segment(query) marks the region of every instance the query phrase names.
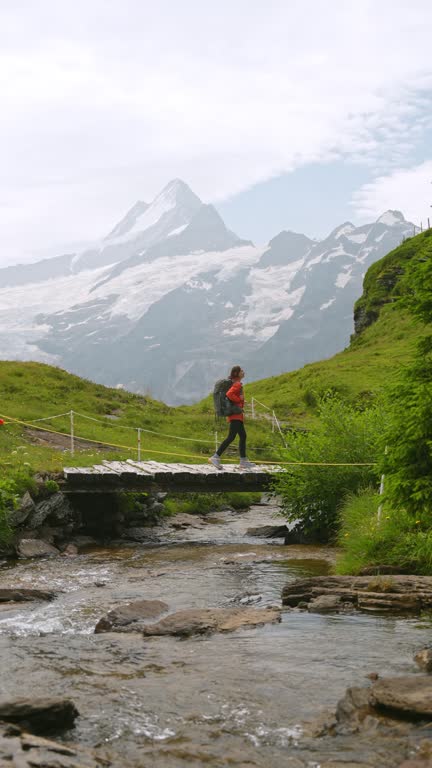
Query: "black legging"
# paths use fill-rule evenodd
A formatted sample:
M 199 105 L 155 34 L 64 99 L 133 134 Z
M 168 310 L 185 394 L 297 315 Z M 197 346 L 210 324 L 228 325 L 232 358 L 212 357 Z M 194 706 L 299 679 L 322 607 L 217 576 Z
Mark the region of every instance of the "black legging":
M 239 435 L 239 448 L 240 458 L 246 458 L 246 432 L 243 421 L 237 420 L 231 421 L 228 435 L 218 448 L 216 452 L 219 457 L 234 440 L 237 435 Z

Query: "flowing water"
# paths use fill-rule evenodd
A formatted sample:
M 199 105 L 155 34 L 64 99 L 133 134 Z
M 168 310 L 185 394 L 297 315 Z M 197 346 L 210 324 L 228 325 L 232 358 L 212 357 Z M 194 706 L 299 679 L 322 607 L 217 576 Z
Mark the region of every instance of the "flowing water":
M 333 709 L 349 685 L 364 685 L 366 673 L 396 674 L 414 671 L 412 653 L 429 639 L 430 630 L 417 620 L 359 615 L 321 615 L 285 610 L 281 623 L 186 639 L 166 637 L 143 638 L 139 632 L 92 634 L 97 620 L 116 605 L 142 598 L 164 600 L 172 611 L 187 608 L 279 605 L 282 585 L 301 576 L 327 574 L 333 553 L 323 548 L 289 547 L 244 535 L 248 527 L 276 523 L 271 507 L 256 506 L 244 514 L 223 511 L 204 525 L 179 532 L 166 528 L 152 531 L 151 543 L 89 550 L 77 556 L 7 563 L 0 567 L 0 585 L 60 590 L 59 597 L 50 603 L 3 605 L 0 612 L 1 696 L 70 696 L 81 714 L 66 739 L 90 746 L 105 746 L 116 755 L 115 765 L 153 766 L 157 768 L 201 768 L 205 766 L 289 766 L 292 755 L 302 756 L 302 721 L 312 718 L 325 708 Z

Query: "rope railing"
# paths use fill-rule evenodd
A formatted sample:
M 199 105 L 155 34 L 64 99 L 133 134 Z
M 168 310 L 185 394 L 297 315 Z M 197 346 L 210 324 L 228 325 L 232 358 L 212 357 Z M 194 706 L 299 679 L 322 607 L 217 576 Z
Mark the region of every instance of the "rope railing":
M 138 450 L 132 446 L 112 443 L 98 439 L 79 437 L 74 433 L 73 424 L 73 417 L 74 411 L 69 411 L 66 415 L 70 414 L 72 429 L 71 433 L 67 433 L 53 430 L 40 426 L 35 426 L 36 421 L 40 422 L 42 419 L 36 420 L 32 423 L 21 420 L 4 414 L 0 414 L 5 424 L 9 423 L 18 424 L 52 434 L 59 435 L 70 438 L 71 442 L 71 454 L 74 455 L 74 440 L 79 439 L 89 443 L 131 451 Z M 375 466 L 377 462 L 303 462 L 271 460 L 260 460 L 260 464 L 274 466 L 317 466 L 330 467 L 353 466 Z M 154 449 L 150 449 L 146 447 L 144 452 L 158 455 L 173 456 L 184 458 L 189 458 L 202 459 L 202 455 L 196 454 L 185 454 L 172 451 L 162 451 Z M 55 416 L 46 418 L 59 418 L 60 414 Z M 139 449 L 138 453 L 140 457 Z
M 140 460 L 142 447 L 141 438 L 142 433 L 154 435 L 158 437 L 188 442 L 196 444 L 214 445 L 216 451 L 219 444 L 218 437 L 218 430 L 214 431 L 214 440 L 192 437 L 194 438 L 166 433 L 141 427 L 133 427 L 128 425 L 118 424 L 114 424 L 106 416 L 105 420 L 84 414 L 71 409 L 66 412 L 32 420 L 31 427 L 38 428 L 34 425 L 44 422 L 66 417 L 70 418 L 70 429 L 69 433 L 56 432 L 57 434 L 70 437 L 70 447 L 71 455 L 74 455 L 76 439 L 91 441 L 91 438 L 81 437 L 76 434 L 75 423 L 75 417 L 82 418 L 112 428 L 133 431 L 137 433 L 137 448 L 138 460 Z M 272 412 L 272 431 L 274 433 L 276 424 L 285 447 L 286 446 L 283 434 L 281 428 L 274 411 L 267 406 L 252 398 L 252 408 L 254 409 L 255 403 L 263 407 Z M 265 447 L 252 446 L 251 450 L 258 452 L 268 449 Z M 118 444 L 114 444 L 106 443 L 100 440 L 95 440 L 101 444 L 122 447 Z M 132 449 L 129 445 L 127 449 Z

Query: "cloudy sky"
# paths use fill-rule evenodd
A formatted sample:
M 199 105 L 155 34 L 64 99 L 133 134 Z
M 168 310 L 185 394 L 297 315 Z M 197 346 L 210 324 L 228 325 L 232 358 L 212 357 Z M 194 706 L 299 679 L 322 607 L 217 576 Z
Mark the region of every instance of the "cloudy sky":
M 149 202 L 170 179 L 180 176 L 206 202 L 214 201 L 230 228 L 260 244 L 285 227 L 319 238 L 348 217 L 356 223 L 374 219 L 388 208 L 401 209 L 409 220 L 424 221 L 432 210 L 432 60 L 430 53 L 431 0 L 259 0 L 73 0 L 0 0 L 0 264 L 10 264 L 55 254 L 106 234 L 138 198 Z

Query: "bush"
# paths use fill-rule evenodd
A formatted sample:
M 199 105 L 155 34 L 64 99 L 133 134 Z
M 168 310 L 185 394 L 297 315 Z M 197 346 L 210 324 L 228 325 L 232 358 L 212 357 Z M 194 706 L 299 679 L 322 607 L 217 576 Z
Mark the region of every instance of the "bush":
M 373 466 L 317 466 L 324 461 L 329 464 L 348 463 L 367 463 L 376 461 L 380 434 L 383 428 L 384 414 L 378 406 L 360 412 L 332 395 L 319 400 L 319 423 L 315 430 L 304 434 L 296 433 L 290 435 L 288 448 L 283 453 L 283 461 L 305 463 L 297 467 L 291 467 L 275 479 L 274 490 L 282 499 L 282 512 L 289 521 L 295 523 L 295 530 L 323 542 L 332 540 L 337 533 L 339 521 L 338 508 L 348 493 L 378 479 L 377 469 Z
M 349 494 L 341 508 L 340 515 L 341 525 L 338 537 L 338 543 L 343 551 L 336 567 L 337 572 L 343 574 L 356 574 L 367 566 L 392 566 L 404 571 L 408 570 L 420 574 L 432 574 L 432 534 L 427 514 L 415 519 L 407 510 L 391 509 L 385 503 L 378 521 L 378 508 L 382 499 L 373 488 L 369 487 L 356 494 Z
M 0 479 L 0 545 L 8 542 L 12 532 L 9 523 L 9 516 L 11 511 L 17 507 L 19 497 L 15 483 L 11 478 Z

